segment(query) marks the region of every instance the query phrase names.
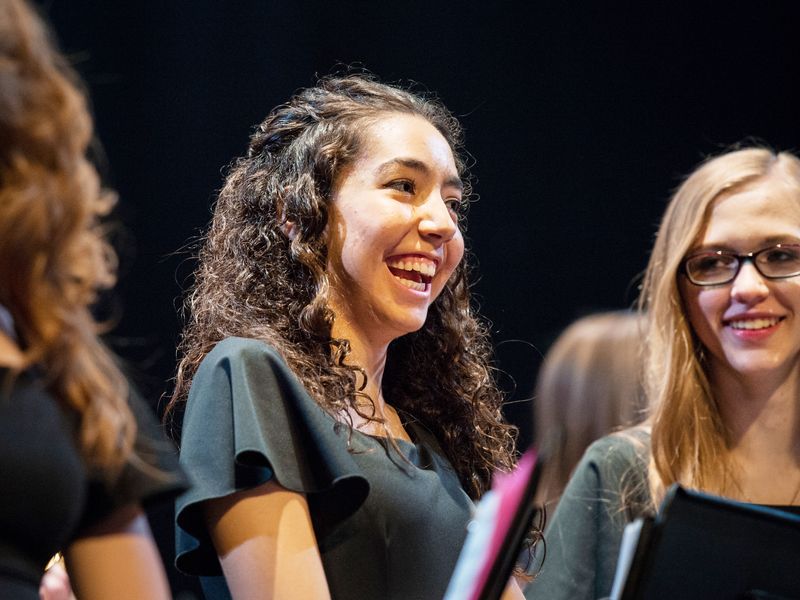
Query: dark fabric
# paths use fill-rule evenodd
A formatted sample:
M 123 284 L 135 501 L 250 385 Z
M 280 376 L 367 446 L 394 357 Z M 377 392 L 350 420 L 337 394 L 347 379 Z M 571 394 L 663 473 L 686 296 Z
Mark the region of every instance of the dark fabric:
M 306 494 L 328 584 L 334 598 L 431 599 L 443 596 L 462 544 L 473 507 L 433 436 L 413 424 L 406 425 L 415 443 L 399 442 L 405 460 L 378 439 L 355 431 L 348 450 L 348 429 L 337 424 L 306 392 L 276 352 L 262 341 L 231 337 L 219 343 L 203 362 L 194 379 L 183 423 L 181 462 L 196 485 L 177 500 L 177 566 L 184 572 L 208 577 L 222 572 L 203 520 L 200 503 L 275 479 L 283 487 Z M 225 598 L 224 592 L 212 592 L 204 585 L 209 599 Z
M 138 431 L 135 447 L 137 458 L 132 460 L 115 483 L 109 487 L 95 474 L 87 470 L 76 442 L 78 422 L 74 415 L 68 414 L 46 390 L 40 377 L 31 372 L 21 374 L 11 383 L 6 369 L 0 368 L 0 480 L 3 494 L 0 506 L 0 597 L 18 597 L 16 590 L 19 585 L 28 586 L 35 594 L 46 563 L 56 552 L 64 550 L 85 528 L 101 520 L 115 509 L 130 503 L 144 503 L 167 496 L 173 496 L 186 489 L 186 480 L 178 464 L 175 449 L 164 437 L 155 418 L 141 400 L 132 397 L 131 407 L 137 419 Z
M 556 511 L 545 532 L 546 557 L 539 574 L 526 588 L 525 597 L 529 600 L 592 600 L 610 595 L 624 525 L 648 511 L 651 503 L 646 478 L 649 455 L 649 434 L 640 428 L 605 437 L 590 445 L 579 463 L 557 506 Z
M 38 584 L 32 584 L 28 581 L 17 579 L 12 575 L 10 576 L 5 572 L 0 569 L 0 600 L 39 600 L 40 598 L 38 591 Z
M 800 506 L 790 506 L 774 505 L 769 508 L 774 508 L 780 510 L 791 513 L 795 515 L 800 516 Z

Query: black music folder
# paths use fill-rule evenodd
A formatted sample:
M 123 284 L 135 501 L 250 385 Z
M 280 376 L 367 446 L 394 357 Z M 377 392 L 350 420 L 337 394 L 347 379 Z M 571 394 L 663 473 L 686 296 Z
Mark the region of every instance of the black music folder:
M 624 537 L 611 600 L 748 600 L 800 600 L 800 516 L 776 509 L 738 502 L 686 489 L 676 484 L 669 489 L 657 515 L 636 521 L 628 526 Z

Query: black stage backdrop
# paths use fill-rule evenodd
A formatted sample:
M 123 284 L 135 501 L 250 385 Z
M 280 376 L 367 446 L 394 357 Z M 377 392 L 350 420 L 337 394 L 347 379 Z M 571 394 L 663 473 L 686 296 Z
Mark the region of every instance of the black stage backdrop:
M 591 2 L 398 2 L 223 0 L 108 2 L 84 0 L 48 0 L 40 4 L 91 92 L 107 182 L 120 193 L 122 276 L 117 295 L 121 307 L 114 337 L 117 351 L 140 372 L 140 384 L 156 404 L 172 377 L 179 324 L 177 307 L 193 266 L 183 247 L 206 225 L 223 166 L 244 150 L 251 127 L 293 92 L 343 64 L 364 66 L 386 81 L 415 81 L 438 94 L 465 124 L 480 201 L 471 207 L 468 235 L 482 275 L 476 286 L 484 315 L 491 321 L 505 387 L 512 393 L 507 416 L 521 426 L 523 443 L 530 441 L 530 390 L 542 354 L 554 336 L 573 319 L 592 310 L 628 307 L 635 299 L 638 274 L 644 269 L 652 237 L 670 192 L 703 156 L 749 138 L 783 149 L 797 148 L 798 4 L 790 1 L 708 8 Z M 169 517 L 154 514 L 156 534 L 166 553 L 171 552 Z M 192 598 L 187 581 L 172 574 L 176 593 Z

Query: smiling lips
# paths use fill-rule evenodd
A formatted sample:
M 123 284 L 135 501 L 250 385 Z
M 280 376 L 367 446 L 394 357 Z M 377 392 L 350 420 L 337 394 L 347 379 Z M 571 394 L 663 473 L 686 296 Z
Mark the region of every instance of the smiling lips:
M 437 270 L 437 263 L 428 258 L 416 255 L 408 255 L 400 257 L 393 257 L 387 260 L 387 266 L 394 277 L 403 285 L 413 290 L 423 292 L 429 290 L 431 281 Z
M 782 317 L 771 317 L 767 318 L 761 318 L 741 319 L 728 321 L 726 324 L 735 330 L 748 330 L 750 331 L 767 329 L 774 326 L 782 320 Z

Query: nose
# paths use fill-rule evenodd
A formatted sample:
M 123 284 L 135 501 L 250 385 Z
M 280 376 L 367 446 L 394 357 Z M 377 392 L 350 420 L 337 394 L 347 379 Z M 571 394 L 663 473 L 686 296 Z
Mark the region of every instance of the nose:
M 435 192 L 428 197 L 425 202 L 417 207 L 419 219 L 418 229 L 422 237 L 438 246 L 445 243 L 454 237 L 459 228 L 449 208 L 442 198 L 440 194 Z
M 751 305 L 756 304 L 768 296 L 770 291 L 766 280 L 757 270 L 751 260 L 747 260 L 742 264 L 738 273 L 732 284 L 731 293 L 731 297 L 736 301 L 744 304 Z

